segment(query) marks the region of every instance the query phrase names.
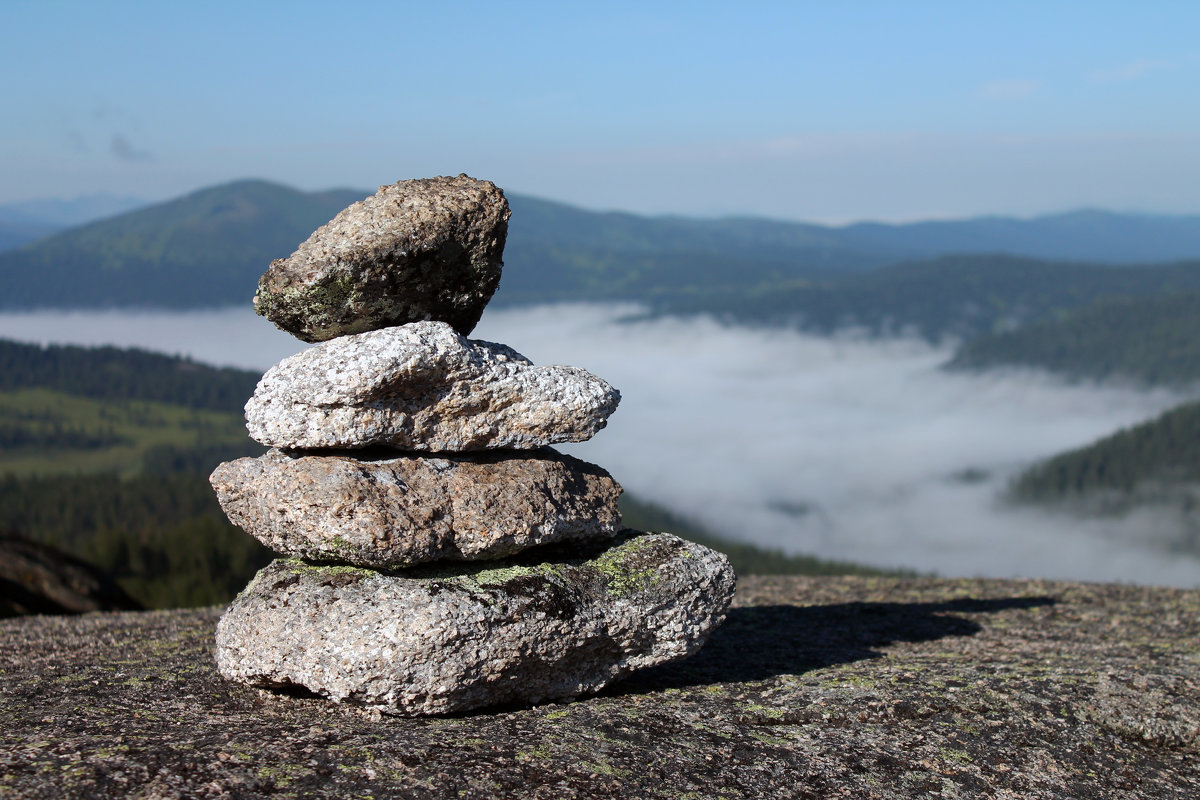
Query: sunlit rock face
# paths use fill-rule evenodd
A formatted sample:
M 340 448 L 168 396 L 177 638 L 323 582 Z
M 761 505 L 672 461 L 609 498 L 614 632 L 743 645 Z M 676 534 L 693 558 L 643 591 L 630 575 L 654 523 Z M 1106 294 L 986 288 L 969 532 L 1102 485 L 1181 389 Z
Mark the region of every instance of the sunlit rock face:
M 485 562 L 390 572 L 279 559 L 261 571 L 220 620 L 217 635 L 217 666 L 227 678 L 262 687 L 300 686 L 325 697 L 403 715 L 436 714 L 506 703 L 562 699 L 597 690 L 630 671 L 682 658 L 694 653 L 723 619 L 733 595 L 735 578 L 726 556 L 667 534 L 638 534 L 604 547 L 501 562 Z
M 274 261 L 260 279 L 254 302 L 256 312 L 304 341 L 312 342 L 422 320 L 442 320 L 466 335 L 474 328 L 500 280 L 508 220 L 511 212 L 503 192 L 490 182 L 462 176 L 401 181 L 381 188 L 376 194 L 350 206 L 312 234 L 290 257 Z
M 421 322 L 345 337 L 310 348 L 277 364 L 265 374 L 245 409 L 250 436 L 268 446 L 290 448 L 356 448 L 384 445 L 410 450 L 452 452 L 502 448 L 535 448 L 554 443 L 585 441 L 601 429 L 620 401 L 620 392 L 586 370 L 568 366 L 538 366 L 505 345 L 467 340 L 445 323 Z
M 378 568 L 401 567 L 437 560 L 475 560 L 500 558 L 537 545 L 570 540 L 610 539 L 622 530 L 618 499 L 622 489 L 604 469 L 545 447 L 534 451 L 424 457 L 379 449 L 368 454 L 270 451 L 262 456 L 220 464 L 210 479 L 228 519 L 277 552 L 312 560 Z

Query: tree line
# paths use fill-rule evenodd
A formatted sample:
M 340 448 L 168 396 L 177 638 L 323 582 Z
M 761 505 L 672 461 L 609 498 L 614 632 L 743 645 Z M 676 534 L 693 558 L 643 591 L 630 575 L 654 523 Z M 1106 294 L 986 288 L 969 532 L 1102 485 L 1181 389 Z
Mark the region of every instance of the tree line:
M 0 528 L 14 530 L 90 562 L 104 570 L 147 607 L 184 607 L 228 602 L 272 556 L 266 548 L 227 521 L 205 476 L 192 473 L 142 475 L 128 479 L 111 474 L 76 476 L 20 477 L 9 474 L 0 478 Z
M 1055 501 L 1086 496 L 1098 492 L 1131 493 L 1150 482 L 1175 483 L 1200 483 L 1200 402 L 1192 402 L 1168 411 L 1153 420 L 1122 430 L 1089 446 L 1054 457 L 1031 468 L 1017 478 L 1011 488 L 1014 498 L 1027 501 Z
M 968 342 L 956 355 L 952 367 L 983 368 L 1004 365 L 1025 365 L 1039 367 L 1070 377 L 1095 379 L 1126 378 L 1152 385 L 1185 385 L 1200 381 L 1200 292 L 1185 292 L 1158 297 L 1106 299 L 1056 320 L 1033 324 L 1017 330 Z
M 253 392 L 260 375 L 246 370 L 212 367 L 184 358 L 135 349 L 57 345 L 43 346 L 0 339 L 0 391 L 39 387 L 90 398 L 112 400 L 126 399 L 164 402 L 189 408 L 241 412 L 246 400 Z

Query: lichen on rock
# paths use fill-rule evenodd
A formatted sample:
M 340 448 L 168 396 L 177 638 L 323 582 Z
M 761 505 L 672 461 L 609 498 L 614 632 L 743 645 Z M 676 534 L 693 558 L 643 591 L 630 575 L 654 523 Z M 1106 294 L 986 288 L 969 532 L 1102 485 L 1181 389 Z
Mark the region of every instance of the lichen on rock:
M 256 312 L 305 341 L 313 342 L 421 320 L 443 320 L 465 335 L 471 332 L 499 282 L 510 210 L 502 191 L 493 184 L 463 175 L 403 181 L 381 187 L 376 194 L 347 208 L 309 237 L 290 257 L 273 261 L 260 280 L 254 300 Z
M 597 690 L 630 671 L 692 655 L 722 619 L 732 598 L 735 576 L 725 556 L 667 534 L 632 534 L 599 549 L 530 551 L 508 562 L 442 564 L 388 572 L 279 559 L 261 571 L 221 618 L 217 635 L 217 662 L 222 675 L 241 682 L 264 687 L 299 686 L 326 697 L 406 715 L 440 713 L 505 703 L 564 699 Z

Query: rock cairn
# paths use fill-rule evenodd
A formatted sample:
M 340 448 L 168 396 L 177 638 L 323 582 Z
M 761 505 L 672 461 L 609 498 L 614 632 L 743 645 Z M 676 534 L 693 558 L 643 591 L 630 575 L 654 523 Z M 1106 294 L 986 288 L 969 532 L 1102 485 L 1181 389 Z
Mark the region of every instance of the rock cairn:
M 223 615 L 217 630 L 217 664 L 225 677 L 259 687 L 301 687 L 325 697 L 409 715 L 451 712 L 502 703 L 563 699 L 596 690 L 630 671 L 691 655 L 723 619 L 735 586 L 732 568 L 721 554 L 671 535 L 623 530 L 617 503 L 621 488 L 604 469 L 554 451 L 549 444 L 585 441 L 602 428 L 620 400 L 618 391 L 584 369 L 535 365 L 507 346 L 467 339 L 498 283 L 510 209 L 495 185 L 462 176 L 398 182 L 349 207 L 263 275 L 254 301 L 258 312 L 305 341 L 321 343 L 270 368 L 245 408 L 250 435 L 271 451 L 219 465 L 210 480 L 229 519 L 285 557 L 263 568 Z

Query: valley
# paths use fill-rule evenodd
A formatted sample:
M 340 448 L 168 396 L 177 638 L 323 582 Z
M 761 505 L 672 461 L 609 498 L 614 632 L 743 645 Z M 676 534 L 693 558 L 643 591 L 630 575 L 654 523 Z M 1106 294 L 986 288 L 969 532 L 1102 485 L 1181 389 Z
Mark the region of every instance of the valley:
M 511 342 L 536 360 L 592 364 L 629 393 L 611 431 L 575 455 L 609 465 L 629 491 L 624 506 L 630 526 L 667 526 L 694 539 L 719 541 L 740 567 L 757 572 L 889 571 L 1069 577 L 1196 585 L 1194 437 L 1163 421 L 1191 417 L 1200 367 L 1200 271 L 1192 219 L 1082 212 L 1041 218 L 835 227 L 750 219 L 702 220 L 595 212 L 517 195 L 500 291 L 475 336 Z M 39 347 L 0 341 L 0 473 L 5 474 L 0 522 L 100 562 L 150 605 L 220 602 L 264 556 L 222 519 L 204 478 L 218 461 L 261 450 L 246 438 L 239 412 L 261 369 L 304 346 L 250 314 L 247 303 L 262 267 L 363 191 L 301 192 L 261 181 L 242 181 L 100 220 L 0 253 L 0 272 L 11 287 L 0 310 L 0 337 L 147 348 L 186 357 L 112 347 Z M 207 583 L 196 576 L 224 557 L 237 577 Z M 177 560 L 194 534 L 214 553 Z M 158 510 L 148 516 L 129 505 L 138 497 Z M 163 576 L 187 573 L 180 592 Z M 183 498 L 153 505 L 157 492 Z M 1017 528 L 1026 532 L 1019 542 L 1002 541 Z M 100 497 L 122 498 L 105 513 Z

